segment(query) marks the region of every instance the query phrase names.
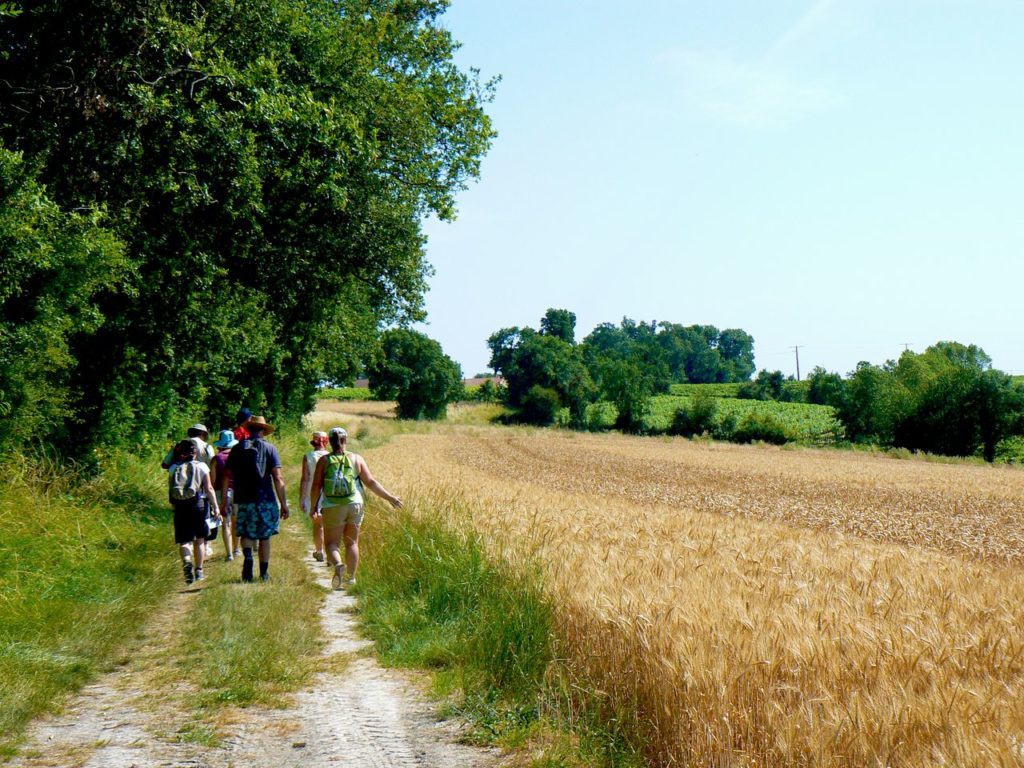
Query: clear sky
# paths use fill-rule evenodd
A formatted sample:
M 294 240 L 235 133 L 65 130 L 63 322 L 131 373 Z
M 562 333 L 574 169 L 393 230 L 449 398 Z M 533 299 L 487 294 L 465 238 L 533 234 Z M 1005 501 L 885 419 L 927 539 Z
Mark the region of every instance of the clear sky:
M 548 306 L 576 312 L 578 340 L 601 322 L 619 322 L 623 317 L 744 329 L 755 338 L 756 366 L 795 374 L 793 345 L 799 345 L 801 374 L 817 365 L 846 374 L 861 360 L 878 363 L 943 339 L 979 344 L 1003 371 L 1024 373 L 1021 293 L 1024 273 L 1024 3 L 1019 0 L 641 0 L 631 3 L 596 0 L 454 0 L 444 22 L 462 44 L 457 61 L 503 79 L 489 110 L 499 134 L 483 164 L 482 178 L 459 196 L 459 218 L 452 224 L 427 221 L 428 257 L 436 271 L 427 297 L 428 323 L 423 327 L 470 376 L 488 367 L 487 337 L 499 327 L 537 325 Z

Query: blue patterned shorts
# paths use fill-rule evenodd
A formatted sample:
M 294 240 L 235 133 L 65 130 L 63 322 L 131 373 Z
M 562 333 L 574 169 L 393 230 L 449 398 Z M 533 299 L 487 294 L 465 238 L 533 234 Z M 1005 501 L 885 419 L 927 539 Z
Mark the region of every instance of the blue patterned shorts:
M 236 535 L 246 539 L 260 540 L 269 538 L 278 533 L 280 521 L 280 511 L 276 500 L 250 503 L 236 503 Z

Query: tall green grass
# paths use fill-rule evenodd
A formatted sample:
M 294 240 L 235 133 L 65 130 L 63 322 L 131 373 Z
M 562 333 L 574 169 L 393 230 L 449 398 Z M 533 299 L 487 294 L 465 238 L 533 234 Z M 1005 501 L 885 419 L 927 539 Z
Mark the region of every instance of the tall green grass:
M 88 475 L 44 457 L 6 458 L 0 465 L 0 644 L 0 754 L 10 754 L 29 719 L 60 705 L 64 696 L 110 665 L 123 643 L 159 603 L 181 571 L 175 567 L 172 529 L 158 460 L 117 455 L 102 461 L 99 474 Z
M 387 665 L 432 670 L 437 692 L 448 699 L 448 710 L 469 720 L 474 741 L 527 749 L 533 766 L 565 767 L 582 765 L 626 767 L 638 765 L 638 749 L 615 732 L 614 726 L 600 720 L 599 699 L 570 681 L 559 658 L 557 611 L 543 588 L 539 571 L 526 562 L 512 566 L 490 555 L 476 534 L 454 527 L 448 510 L 372 513 L 361 537 L 362 558 L 358 588 L 360 620 L 364 632 L 375 641 L 380 660 Z

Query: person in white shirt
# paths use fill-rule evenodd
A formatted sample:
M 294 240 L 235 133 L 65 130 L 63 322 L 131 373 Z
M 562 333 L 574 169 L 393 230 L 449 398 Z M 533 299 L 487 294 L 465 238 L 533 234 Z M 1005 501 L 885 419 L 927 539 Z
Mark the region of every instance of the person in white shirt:
M 300 505 L 303 511 L 311 517 L 314 548 L 313 556 L 316 561 L 321 562 L 325 561 L 324 550 L 324 536 L 323 519 L 317 512 L 320 505 L 319 498 L 314 505 L 310 499 L 314 472 L 318 461 L 322 456 L 327 455 L 328 436 L 326 432 L 319 431 L 313 433 L 310 443 L 313 449 L 304 455 L 302 464 Z

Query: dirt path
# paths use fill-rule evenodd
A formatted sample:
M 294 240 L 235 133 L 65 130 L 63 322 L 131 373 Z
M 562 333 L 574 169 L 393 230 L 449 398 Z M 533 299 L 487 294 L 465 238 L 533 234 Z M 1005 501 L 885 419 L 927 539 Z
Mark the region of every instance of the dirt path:
M 148 629 L 143 648 L 132 661 L 85 688 L 60 716 L 39 719 L 29 730 L 23 754 L 9 763 L 20 768 L 148 768 L 158 766 L 210 768 L 287 768 L 341 764 L 360 767 L 489 768 L 502 762 L 499 752 L 459 745 L 457 724 L 437 721 L 432 706 L 405 675 L 380 667 L 366 651 L 369 644 L 356 634 L 352 612 L 356 600 L 343 592 L 329 592 L 320 613 L 326 638 L 324 670 L 317 675 L 313 688 L 297 693 L 290 708 L 276 710 L 242 709 L 223 727 L 218 747 L 188 742 L 202 740 L 202 734 L 181 731 L 189 716 L 170 700 L 185 697 L 150 694 L 147 653 L 158 653 L 176 617 L 187 611 L 191 590 L 182 590 Z M 331 570 L 310 560 L 319 583 L 329 588 Z

